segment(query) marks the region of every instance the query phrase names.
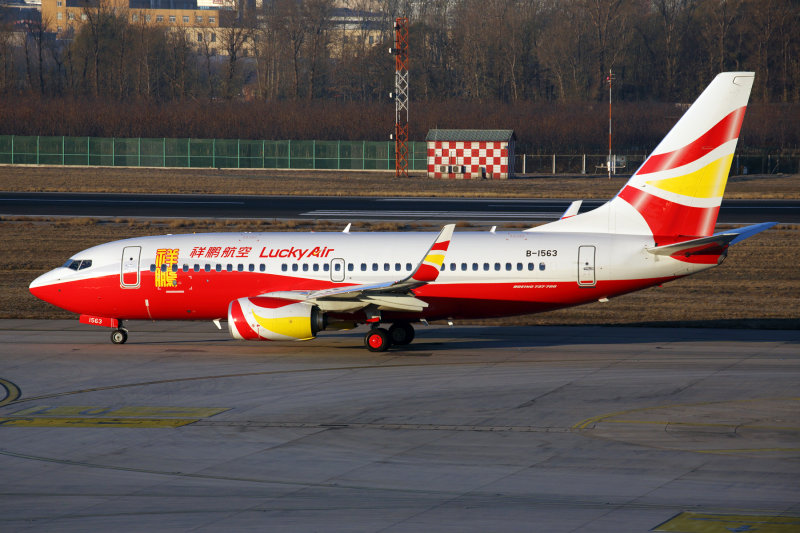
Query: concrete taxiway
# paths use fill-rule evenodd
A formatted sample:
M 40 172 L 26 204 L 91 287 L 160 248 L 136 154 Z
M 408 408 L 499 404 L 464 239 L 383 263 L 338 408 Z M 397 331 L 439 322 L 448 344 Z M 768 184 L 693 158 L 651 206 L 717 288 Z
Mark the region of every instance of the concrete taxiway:
M 108 331 L 68 321 L 0 320 L 0 531 L 119 531 L 600 531 L 799 531 L 800 520 L 800 331 L 571 327 L 509 328 L 419 326 L 417 340 L 406 349 L 374 354 L 363 349 L 361 333 L 323 333 L 317 340 L 303 343 L 251 343 L 234 341 L 208 323 L 131 323 L 128 345 L 110 345 Z
M 414 198 L 339 196 L 280 196 L 161 194 L 0 192 L 0 214 L 19 216 L 138 217 L 173 218 L 238 218 L 354 221 L 359 220 L 390 220 L 407 222 L 468 220 L 484 222 L 538 222 L 558 219 L 570 204 L 572 199 L 474 198 Z M 796 200 L 722 200 L 718 221 L 722 224 L 744 224 L 776 220 L 786 223 L 800 223 L 800 201 Z M 588 199 L 583 201 L 581 212 L 591 211 L 607 201 Z

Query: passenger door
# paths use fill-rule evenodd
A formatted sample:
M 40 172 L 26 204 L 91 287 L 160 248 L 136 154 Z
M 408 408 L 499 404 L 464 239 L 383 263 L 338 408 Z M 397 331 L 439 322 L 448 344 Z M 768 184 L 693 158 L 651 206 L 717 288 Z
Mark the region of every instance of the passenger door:
M 596 284 L 595 265 L 596 246 L 583 245 L 585 246 L 579 246 L 578 261 L 578 270 L 577 274 L 578 285 L 584 287 L 591 287 Z
M 122 288 L 138 288 L 140 285 L 140 270 L 139 265 L 140 261 L 141 247 L 137 246 L 130 246 L 124 248 L 122 253 L 121 262 L 120 283 Z

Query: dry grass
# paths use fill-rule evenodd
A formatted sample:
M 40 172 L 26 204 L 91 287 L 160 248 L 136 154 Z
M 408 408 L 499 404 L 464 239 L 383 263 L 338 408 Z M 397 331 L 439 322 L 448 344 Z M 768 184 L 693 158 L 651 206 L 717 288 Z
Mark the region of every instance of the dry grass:
M 644 323 L 659 325 L 680 325 L 773 328 L 800 328 L 800 270 L 796 267 L 800 262 L 800 226 L 784 225 L 768 231 L 735 246 L 722 266 L 666 285 L 613 299 L 607 303 L 599 303 L 537 315 L 481 322 L 488 324 L 629 324 Z M 234 231 L 340 230 L 339 225 L 331 223 L 244 221 L 153 221 L 78 219 L 34 220 L 18 217 L 17 221 L 0 219 L 0 233 L 5 250 L 0 259 L 0 318 L 71 318 L 75 316 L 35 299 L 27 290 L 28 283 L 38 275 L 60 264 L 77 251 L 110 240 L 152 234 L 169 233 L 178 228 L 181 232 Z M 390 231 L 424 229 L 417 226 L 398 223 L 357 223 L 353 228 L 362 231 L 379 230 Z
M 504 180 L 434 180 L 419 172 L 404 180 L 395 179 L 393 173 L 384 172 L 185 169 L 100 168 L 91 167 L 0 167 L 0 191 L 50 192 L 176 193 L 217 194 L 360 196 L 504 197 L 590 199 L 606 199 L 614 196 L 627 181 L 627 177 L 607 177 L 542 176 Z M 726 199 L 768 198 L 773 199 L 800 198 L 800 175 L 750 175 L 730 178 L 726 193 Z

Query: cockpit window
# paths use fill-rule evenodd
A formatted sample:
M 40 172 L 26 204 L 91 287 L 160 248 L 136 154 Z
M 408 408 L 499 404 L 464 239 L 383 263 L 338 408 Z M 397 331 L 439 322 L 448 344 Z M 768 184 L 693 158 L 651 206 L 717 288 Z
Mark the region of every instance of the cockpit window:
M 69 259 L 63 266 L 64 268 L 68 268 L 76 271 L 88 268 L 92 266 L 92 260 L 88 259 L 81 260 L 79 259 Z

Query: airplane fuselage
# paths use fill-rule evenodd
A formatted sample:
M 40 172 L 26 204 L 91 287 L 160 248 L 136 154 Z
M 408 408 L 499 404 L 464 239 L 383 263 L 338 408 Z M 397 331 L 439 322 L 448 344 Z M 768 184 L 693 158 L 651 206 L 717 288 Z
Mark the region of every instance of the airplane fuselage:
M 226 317 L 229 303 L 238 298 L 281 291 L 315 290 L 400 280 L 411 274 L 435 233 L 218 233 L 212 234 L 169 235 L 128 239 L 95 246 L 75 255 L 67 264 L 44 275 L 32 290 L 39 297 L 75 313 L 127 319 L 174 320 L 211 320 Z M 496 317 L 537 312 L 599 300 L 654 285 L 713 266 L 654 256 L 645 250 L 654 244 L 650 237 L 609 234 L 562 234 L 527 232 L 456 232 L 437 281 L 414 290 L 415 296 L 429 305 L 412 319 Z M 389 319 L 403 318 L 407 313 L 395 311 L 384 314 Z M 92 266 L 82 268 L 74 262 L 89 260 Z

